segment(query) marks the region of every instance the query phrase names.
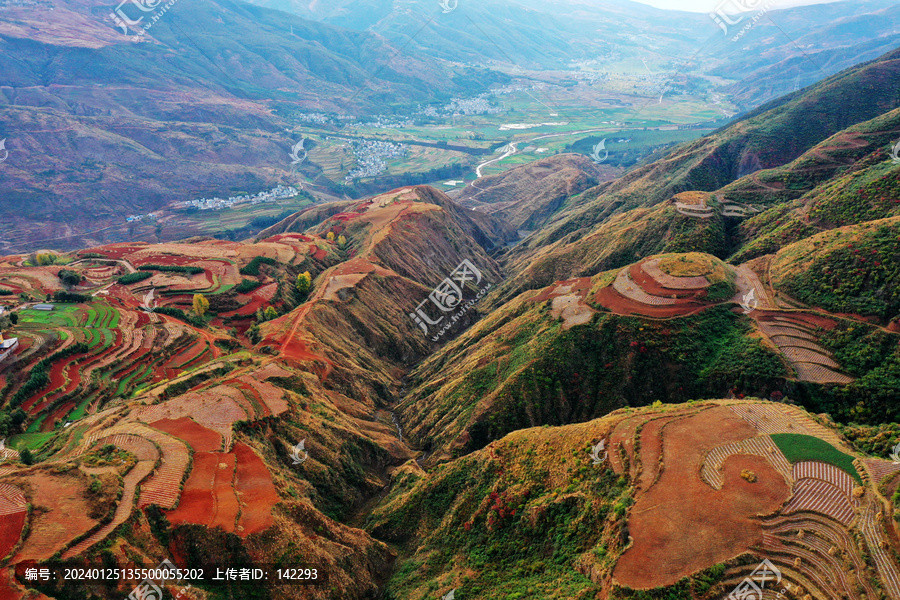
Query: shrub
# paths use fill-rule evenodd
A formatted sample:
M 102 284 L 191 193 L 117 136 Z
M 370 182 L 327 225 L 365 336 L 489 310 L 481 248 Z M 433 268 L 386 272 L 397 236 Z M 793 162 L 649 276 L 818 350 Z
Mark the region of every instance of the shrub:
M 60 280 L 67 286 L 73 286 L 77 285 L 81 282 L 82 278 L 81 274 L 71 270 L 67 269 L 61 269 L 57 275 Z
M 123 285 L 127 285 L 143 281 L 153 276 L 153 274 L 149 272 L 145 271 L 138 271 L 133 273 L 129 273 L 117 279 L 117 283 Z
M 90 301 L 90 297 L 85 295 L 63 291 L 57 291 L 54 296 L 56 302 L 63 303 L 85 303 Z
M 273 266 L 278 265 L 277 261 L 269 257 L 257 256 L 252 259 L 250 263 L 244 267 L 243 267 L 238 271 L 243 275 L 254 276 L 258 276 L 260 272 L 259 269 L 262 264 Z
M 245 294 L 250 292 L 256 289 L 262 285 L 259 281 L 248 279 L 243 279 L 240 284 L 239 284 L 234 288 L 237 293 Z
M 139 266 L 138 269 L 142 271 L 151 271 L 172 272 L 188 274 L 196 274 L 203 273 L 204 269 L 194 266 L 172 265 L 165 265 L 150 264 Z

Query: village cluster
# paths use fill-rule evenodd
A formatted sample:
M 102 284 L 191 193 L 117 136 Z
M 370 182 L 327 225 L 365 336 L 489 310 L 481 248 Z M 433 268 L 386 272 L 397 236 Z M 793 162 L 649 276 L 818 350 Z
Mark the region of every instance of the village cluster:
M 182 209 L 188 209 L 193 208 L 201 210 L 219 210 L 227 208 L 240 204 L 250 204 L 252 205 L 276 201 L 280 199 L 292 198 L 298 194 L 298 190 L 292 186 L 285 186 L 279 185 L 268 191 L 261 191 L 255 195 L 243 196 L 233 196 L 226 199 L 217 197 L 209 198 L 203 198 L 179 202 L 175 203 L 175 208 Z

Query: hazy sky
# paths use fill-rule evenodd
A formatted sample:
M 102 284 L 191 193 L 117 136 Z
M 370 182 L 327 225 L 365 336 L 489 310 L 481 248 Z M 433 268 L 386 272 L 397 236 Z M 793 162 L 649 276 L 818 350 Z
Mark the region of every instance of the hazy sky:
M 679 10 L 695 12 L 710 12 L 719 4 L 721 0 L 636 0 L 636 1 L 654 6 L 659 8 Z M 825 3 L 821 0 L 777 0 L 772 8 L 784 8 L 803 5 Z M 834 0 L 825 0 L 828 1 L 836 1 Z

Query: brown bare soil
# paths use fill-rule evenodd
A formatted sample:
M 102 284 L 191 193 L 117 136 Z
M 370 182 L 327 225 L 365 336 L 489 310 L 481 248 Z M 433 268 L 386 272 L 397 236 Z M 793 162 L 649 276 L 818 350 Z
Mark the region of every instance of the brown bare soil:
M 222 436 L 216 432 L 200 425 L 188 417 L 182 417 L 178 419 L 162 419 L 152 423 L 152 427 L 179 438 L 186 442 L 197 452 L 215 452 L 222 449 Z
M 14 563 L 26 560 L 46 560 L 62 549 L 64 545 L 97 525 L 97 521 L 88 517 L 90 509 L 83 496 L 85 489 L 84 482 L 78 478 L 69 475 L 57 476 L 39 472 L 28 475 L 28 485 L 30 489 L 29 500 L 34 507 L 30 532 L 22 547 L 14 559 Z
M 245 536 L 260 532 L 268 528 L 274 524 L 272 509 L 279 500 L 271 475 L 263 462 L 249 446 L 239 442 L 234 445 L 233 453 L 237 456 L 237 463 L 234 486 L 241 506 L 241 513 L 238 523 L 237 531 L 239 535 Z
M 185 483 L 178 508 L 168 513 L 168 519 L 174 525 L 184 523 L 200 524 L 210 527 L 221 527 L 226 531 L 233 533 L 238 512 L 238 503 L 232 485 L 235 462 L 235 455 L 215 452 L 196 452 L 193 457 L 193 467 L 190 475 Z
M 725 483 L 721 491 L 714 490 L 699 478 L 699 467 L 705 453 L 715 447 L 756 436 L 757 432 L 726 407 L 717 407 L 672 423 L 665 429 L 663 451 L 665 467 L 657 484 L 639 496 L 630 513 L 629 526 L 634 543 L 620 558 L 613 574 L 620 584 L 634 588 L 644 589 L 673 584 L 685 576 L 738 555 L 763 541 L 761 525 L 751 517 L 775 511 L 787 498 L 790 491 L 782 476 L 762 457 L 732 456 L 724 464 Z M 739 477 L 743 469 L 754 470 L 759 480 L 752 484 Z

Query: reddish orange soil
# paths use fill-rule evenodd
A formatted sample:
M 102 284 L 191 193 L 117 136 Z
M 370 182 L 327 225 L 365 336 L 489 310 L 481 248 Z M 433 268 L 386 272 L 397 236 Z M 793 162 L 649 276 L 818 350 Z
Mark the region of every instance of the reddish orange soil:
M 216 452 L 222 449 L 222 436 L 218 433 L 200 425 L 188 417 L 182 417 L 177 419 L 162 419 L 151 423 L 152 427 L 181 439 L 191 446 L 195 452 Z
M 6 556 L 14 547 L 19 540 L 24 526 L 27 515 L 27 511 L 22 511 L 15 513 L 0 515 L 0 559 Z
M 29 534 L 12 562 L 20 562 L 26 560 L 46 560 L 62 549 L 68 543 L 96 526 L 98 522 L 88 516 L 90 512 L 88 505 L 84 498 L 86 494 L 86 487 L 82 480 L 68 475 L 55 475 L 40 472 L 29 475 L 29 485 L 33 489 L 28 501 L 47 509 L 45 513 L 36 511 L 32 515 Z
M 643 469 L 639 481 L 639 485 L 640 489 L 646 491 L 654 481 L 659 471 L 659 460 L 661 456 L 662 448 L 660 433 L 665 425 L 672 420 L 668 418 L 660 418 L 646 423 L 642 429 L 641 434 L 640 458 Z
M 665 429 L 663 453 L 665 467 L 658 483 L 640 495 L 630 514 L 629 529 L 635 543 L 620 557 L 613 574 L 620 584 L 637 589 L 645 589 L 673 584 L 683 577 L 738 555 L 763 541 L 761 526 L 752 517 L 774 511 L 788 498 L 790 491 L 782 476 L 762 457 L 732 456 L 724 464 L 724 485 L 722 490 L 714 490 L 699 478 L 699 468 L 706 452 L 720 445 L 754 437 L 758 432 L 726 407 L 717 407 L 669 424 Z M 750 469 L 758 475 L 758 482 L 751 484 L 740 478 L 741 469 Z
M 655 318 L 668 318 L 684 316 L 694 314 L 703 310 L 710 305 L 684 304 L 653 306 L 634 301 L 619 294 L 613 287 L 609 286 L 601 289 L 594 295 L 593 302 L 597 303 L 615 313 L 625 315 L 633 314 Z
M 682 289 L 678 290 L 664 287 L 641 268 L 642 263 L 636 263 L 629 268 L 629 272 L 633 280 L 648 294 L 653 295 L 670 298 L 676 295 L 679 299 L 688 300 L 696 300 L 705 294 L 705 290 L 688 290 Z
M 235 489 L 239 494 L 241 505 L 241 514 L 238 524 L 238 534 L 244 536 L 263 531 L 274 524 L 274 519 L 271 513 L 272 509 L 279 500 L 271 475 L 262 461 L 250 447 L 242 443 L 235 443 L 233 451 L 237 458 L 237 467 L 235 481 Z
M 234 532 L 239 508 L 232 484 L 235 464 L 235 455 L 216 452 L 196 452 L 193 456 L 193 468 L 186 482 L 177 508 L 167 514 L 171 524 L 191 523 L 213 527 L 222 527 L 225 531 Z

